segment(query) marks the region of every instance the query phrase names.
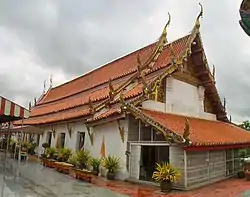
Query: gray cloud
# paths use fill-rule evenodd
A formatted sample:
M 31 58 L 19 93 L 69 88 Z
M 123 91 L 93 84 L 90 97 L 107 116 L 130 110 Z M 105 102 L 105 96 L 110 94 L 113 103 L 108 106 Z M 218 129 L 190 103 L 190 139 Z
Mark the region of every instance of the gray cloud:
M 78 76 L 87 71 L 152 42 L 157 39 L 167 19 L 167 12 L 172 13 L 172 21 L 169 30 L 168 40 L 172 40 L 184 35 L 189 32 L 199 11 L 198 1 L 172 0 L 167 1 L 163 0 L 153 1 L 149 0 L 121 1 L 110 0 L 106 1 L 86 1 L 80 0 L 70 1 L 66 0 L 44 1 L 25 0 L 21 1 L 13 0 L 2 0 L 0 4 L 0 58 L 1 62 L 0 69 L 6 69 L 0 74 L 1 94 L 5 94 L 15 100 L 27 105 L 28 100 L 41 93 L 44 79 L 48 78 L 53 73 L 55 85 L 76 76 Z M 250 40 L 242 30 L 238 23 L 239 19 L 238 9 L 242 0 L 232 1 L 223 0 L 219 1 L 203 1 L 204 11 L 204 17 L 201 22 L 201 31 L 205 49 L 210 65 L 215 63 L 217 84 L 220 94 L 226 97 L 228 102 L 228 111 L 238 121 L 244 118 L 250 118 L 250 113 L 247 101 L 250 96 L 250 80 L 247 74 L 250 68 L 249 52 Z

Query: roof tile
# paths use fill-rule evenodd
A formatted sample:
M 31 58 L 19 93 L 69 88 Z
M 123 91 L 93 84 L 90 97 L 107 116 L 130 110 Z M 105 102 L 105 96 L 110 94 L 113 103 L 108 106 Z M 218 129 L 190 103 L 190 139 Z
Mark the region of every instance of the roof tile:
M 190 127 L 190 139 L 193 144 L 200 145 L 204 145 L 227 144 L 231 144 L 250 143 L 250 133 L 232 124 L 219 121 L 215 121 L 195 118 L 187 117 L 189 121 Z M 186 120 L 185 116 L 170 114 L 145 109 L 141 109 L 144 114 L 168 129 L 176 133 L 177 134 L 182 136 L 184 131 Z
M 89 96 L 92 101 L 99 101 L 108 98 L 108 91 L 109 93 L 108 83 L 109 79 L 121 78 L 123 82 L 127 80 L 126 74 L 127 75 L 137 71 L 137 56 L 139 53 L 141 61 L 145 61 L 146 57 L 153 51 L 155 44 L 154 43 L 143 48 L 123 57 L 105 65 L 95 70 L 69 82 L 51 89 L 45 97 L 32 109 L 29 120 L 25 120 L 25 124 L 41 124 L 64 120 L 66 118 L 70 119 L 77 116 L 77 113 L 80 117 L 86 113 L 75 112 L 72 114 L 72 109 L 88 104 Z M 167 45 L 158 58 L 154 65 L 153 71 L 160 69 L 160 68 L 168 66 L 171 61 L 170 47 Z M 175 41 L 172 44 L 176 57 L 185 49 L 189 35 L 186 36 Z M 127 93 L 128 98 L 131 98 L 141 94 L 143 86 L 139 85 Z M 103 83 L 103 87 L 99 86 Z M 117 85 L 113 86 L 117 88 Z

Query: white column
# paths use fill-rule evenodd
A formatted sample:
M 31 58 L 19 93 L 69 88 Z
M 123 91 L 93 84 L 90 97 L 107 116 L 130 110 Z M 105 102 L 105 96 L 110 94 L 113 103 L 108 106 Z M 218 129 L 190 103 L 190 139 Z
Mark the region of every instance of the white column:
M 171 98 L 171 94 L 173 87 L 173 77 L 168 77 L 166 80 L 166 95 L 165 93 L 166 97 L 165 95 L 166 103 L 165 101 L 166 105 L 165 104 L 166 108 L 165 111 L 168 112 L 172 112 L 173 110 L 173 105 L 172 101 L 173 102 Z
M 205 88 L 203 86 L 199 86 L 197 90 L 198 91 L 199 103 L 199 107 L 200 105 L 199 110 L 199 114 L 202 114 L 204 111 L 204 98 Z

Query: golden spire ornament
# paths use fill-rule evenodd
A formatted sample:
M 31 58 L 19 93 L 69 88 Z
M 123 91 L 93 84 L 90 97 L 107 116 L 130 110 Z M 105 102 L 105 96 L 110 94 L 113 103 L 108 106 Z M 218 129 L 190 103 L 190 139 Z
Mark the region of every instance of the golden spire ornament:
M 200 18 L 204 17 L 203 16 L 203 7 L 201 3 L 199 3 L 201 9 L 200 10 L 199 16 L 198 14 L 195 24 L 195 26 L 198 30 L 200 27 L 200 20 L 199 22 Z
M 89 102 L 88 103 L 91 115 L 92 114 L 96 113 L 95 112 L 93 104 L 91 98 L 89 96 Z
M 109 95 L 110 99 L 113 99 L 115 92 L 114 88 L 112 84 L 111 77 L 109 80 Z
M 168 13 L 169 18 L 168 21 L 165 26 L 163 30 L 163 32 L 161 36 L 163 40 L 163 43 L 166 44 L 167 42 L 167 28 L 170 24 L 171 20 L 171 16 L 169 12 Z

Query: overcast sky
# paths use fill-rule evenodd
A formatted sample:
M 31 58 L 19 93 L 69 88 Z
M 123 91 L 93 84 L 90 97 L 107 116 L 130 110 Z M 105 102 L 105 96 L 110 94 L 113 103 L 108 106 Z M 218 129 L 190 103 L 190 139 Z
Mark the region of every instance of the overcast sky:
M 80 75 L 105 63 L 155 41 L 159 36 L 168 17 L 167 12 L 171 12 L 172 18 L 171 25 L 168 32 L 168 41 L 174 40 L 190 32 L 200 8 L 197 0 L 107 0 L 103 1 L 69 0 L 0 0 L 0 94 L 9 98 L 27 107 L 30 100 L 41 95 L 43 88 L 43 80 L 49 81 L 49 76 L 53 74 L 53 84 L 57 85 Z M 217 86 L 221 95 L 227 98 L 227 104 L 228 114 L 232 115 L 233 121 L 240 122 L 244 119 L 250 119 L 250 38 L 244 33 L 239 24 L 239 9 L 241 0 L 201 0 L 204 7 L 204 17 L 201 21 L 201 31 L 205 49 L 210 65 L 215 64 Z

